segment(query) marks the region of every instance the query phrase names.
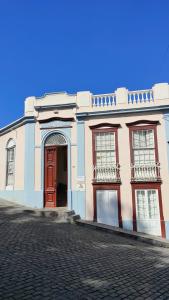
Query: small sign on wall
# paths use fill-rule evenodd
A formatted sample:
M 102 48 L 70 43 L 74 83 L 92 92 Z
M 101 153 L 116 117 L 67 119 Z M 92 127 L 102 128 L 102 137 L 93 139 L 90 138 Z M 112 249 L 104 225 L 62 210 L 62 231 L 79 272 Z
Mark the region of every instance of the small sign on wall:
M 77 190 L 79 190 L 84 191 L 85 189 L 85 179 L 83 176 L 81 179 L 81 177 L 77 179 Z

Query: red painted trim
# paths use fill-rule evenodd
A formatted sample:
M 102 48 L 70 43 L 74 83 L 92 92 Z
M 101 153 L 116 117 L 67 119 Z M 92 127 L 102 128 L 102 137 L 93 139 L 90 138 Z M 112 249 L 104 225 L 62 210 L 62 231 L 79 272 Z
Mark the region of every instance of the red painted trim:
M 160 219 L 161 227 L 161 235 L 164 239 L 166 237 L 165 226 L 163 211 L 162 199 L 161 188 L 161 184 L 159 183 L 133 183 L 132 186 L 132 195 L 133 213 L 133 230 L 136 231 L 137 231 L 137 227 L 136 212 L 136 203 L 135 194 L 135 190 L 140 189 L 145 189 L 143 190 L 150 189 L 154 189 L 158 190 L 159 202 Z
M 50 149 L 54 149 L 55 151 L 55 167 L 57 170 L 58 160 L 58 147 L 64 147 L 66 150 L 66 173 L 67 171 L 66 177 L 66 181 L 67 191 L 68 189 L 68 147 L 67 145 L 63 145 L 61 146 L 46 146 L 44 149 L 44 187 L 43 196 L 44 194 L 43 201 L 43 206 L 45 207 L 49 207 L 46 205 L 45 190 L 46 192 L 47 180 L 47 172 L 46 168 L 47 160 L 47 150 Z M 54 179 L 54 183 L 56 188 L 55 189 L 55 199 L 53 208 L 54 207 L 58 207 L 57 199 L 58 195 L 57 192 L 58 174 L 56 170 L 56 174 Z M 68 203 L 68 194 L 66 197 L 66 207 Z M 50 208 L 52 208 L 51 205 Z
M 68 146 L 66 145 L 62 147 L 65 147 L 66 151 L 66 208 L 68 205 Z M 64 166 L 63 167 L 64 169 Z
M 154 126 L 154 135 L 155 149 L 155 156 L 156 162 L 159 162 L 158 145 L 157 136 L 157 126 Z
M 162 199 L 161 188 L 158 189 L 159 199 L 159 203 L 160 215 L 161 229 L 161 233 L 163 238 L 167 237 L 166 236 L 165 224 L 164 220 L 163 209 Z
M 143 120 L 138 120 L 138 121 L 127 123 L 126 124 L 127 127 L 129 127 L 141 124 L 157 125 L 161 124 L 160 123 L 159 121 Z
M 118 131 L 117 133 L 118 129 L 116 128 L 101 128 L 99 129 L 93 129 L 92 132 L 92 144 L 93 152 L 92 150 L 93 154 L 93 164 L 94 166 L 96 162 L 95 147 L 95 134 L 100 132 L 104 133 L 102 132 L 114 132 L 115 134 L 115 145 L 116 159 L 116 163 L 119 163 L 119 159 L 118 146 Z
M 57 150 L 56 146 L 47 146 L 49 147 L 45 147 L 44 154 L 44 207 L 56 207 L 57 201 L 57 195 L 56 191 L 57 177 L 56 169 L 57 165 Z M 50 192 L 53 192 L 53 203 L 50 204 L 52 205 L 49 205 L 47 195 L 46 195 L 48 191 L 48 176 L 47 178 L 48 173 L 47 171 L 48 165 L 48 151 L 49 149 L 54 151 L 54 156 L 53 165 L 55 169 L 54 175 L 55 173 L 55 175 L 53 179 L 53 191 Z
M 93 130 L 94 129 L 102 128 L 103 127 L 118 128 L 122 126 L 119 124 L 104 123 L 100 123 L 100 124 L 89 126 L 89 128 Z M 108 128 L 104 128 L 106 129 Z
M 55 207 L 59 206 L 58 205 L 58 196 L 57 192 L 58 178 L 57 167 L 58 169 L 58 147 L 56 146 L 55 145 L 56 149 L 56 155 L 55 170 L 56 174 L 55 183 L 55 195 L 56 193 L 55 200 Z
M 96 191 L 99 190 L 117 190 L 118 210 L 118 215 L 119 227 L 123 228 L 122 227 L 122 223 L 121 208 L 121 197 L 120 188 L 120 184 L 114 183 L 116 184 L 112 184 L 108 183 L 109 184 L 93 184 L 93 205 L 94 209 L 93 220 L 97 220 L 97 210 L 96 195 Z
M 136 207 L 135 194 L 135 190 L 136 189 L 132 188 L 132 199 L 133 213 L 133 231 L 137 231 L 137 227 L 136 216 Z
M 155 154 L 155 161 L 158 162 L 159 162 L 158 150 L 157 133 L 157 126 L 155 125 L 147 125 L 143 126 L 133 126 L 129 127 L 129 136 L 130 152 L 130 157 L 132 165 L 134 162 L 134 153 L 132 145 L 132 133 L 135 131 L 144 130 L 148 130 L 152 129 L 154 133 L 154 138 Z M 132 178 L 133 176 L 135 174 L 131 173 Z M 132 170 L 132 172 L 135 172 L 133 170 Z
M 96 220 L 97 220 L 96 198 L 96 190 L 117 190 L 118 204 L 118 213 L 119 227 L 122 227 L 121 205 L 121 198 L 120 187 L 120 183 L 98 182 L 93 182 L 93 200 L 94 214 L 93 219 Z M 114 132 L 115 134 L 115 143 L 116 159 L 116 163 L 119 163 L 118 143 L 118 127 L 113 126 L 113 124 L 106 123 L 102 123 L 97 126 L 98 125 L 89 127 L 92 129 L 92 143 L 93 161 L 93 165 L 97 164 L 96 163 L 95 146 L 95 134 L 101 132 Z M 101 128 L 101 124 L 103 127 L 103 124 L 108 126 L 112 128 Z

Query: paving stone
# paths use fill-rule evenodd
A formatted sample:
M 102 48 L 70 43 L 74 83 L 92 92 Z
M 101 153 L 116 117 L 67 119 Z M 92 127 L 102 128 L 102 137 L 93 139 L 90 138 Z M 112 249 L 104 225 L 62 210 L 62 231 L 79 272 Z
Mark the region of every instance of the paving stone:
M 169 249 L 161 248 L 143 243 L 120 236 L 101 231 L 96 231 L 86 227 L 81 227 L 71 224 L 57 224 L 50 218 L 33 217 L 25 212 L 20 213 L 16 212 L 11 213 L 11 206 L 0 205 L 0 299 L 3 300 L 48 300 L 69 300 L 120 299 L 136 300 L 143 299 L 169 299 L 169 286 L 168 282 L 169 274 Z

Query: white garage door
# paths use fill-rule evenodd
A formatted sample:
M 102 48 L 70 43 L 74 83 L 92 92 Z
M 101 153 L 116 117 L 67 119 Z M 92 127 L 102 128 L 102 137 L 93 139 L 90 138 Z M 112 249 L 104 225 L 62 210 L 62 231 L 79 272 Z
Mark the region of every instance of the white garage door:
M 152 189 L 148 190 L 136 190 L 136 208 L 137 226 L 137 230 L 138 232 L 142 232 L 153 235 L 161 236 L 161 229 L 160 220 L 159 205 L 158 194 L 158 190 Z
M 105 224 L 114 226 L 119 227 L 118 214 L 118 206 L 117 191 L 113 190 L 97 190 L 96 192 L 96 196 L 97 214 L 97 222 Z

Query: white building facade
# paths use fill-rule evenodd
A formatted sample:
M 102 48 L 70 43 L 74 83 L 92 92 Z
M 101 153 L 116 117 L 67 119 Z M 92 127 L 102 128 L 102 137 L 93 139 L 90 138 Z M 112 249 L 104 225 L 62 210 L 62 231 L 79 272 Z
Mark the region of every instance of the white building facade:
M 66 93 L 57 93 L 47 94 L 40 98 L 30 97 L 25 100 L 25 113 L 23 117 L 0 130 L 0 198 L 12 201 L 36 208 L 49 207 L 65 207 L 72 209 L 84 219 L 89 220 L 97 220 L 98 222 L 163 237 L 169 239 L 169 121 L 169 83 L 160 83 L 147 90 L 129 91 L 125 88 L 118 88 L 115 92 L 110 94 L 94 95 L 89 92 L 79 92 L 73 96 Z

